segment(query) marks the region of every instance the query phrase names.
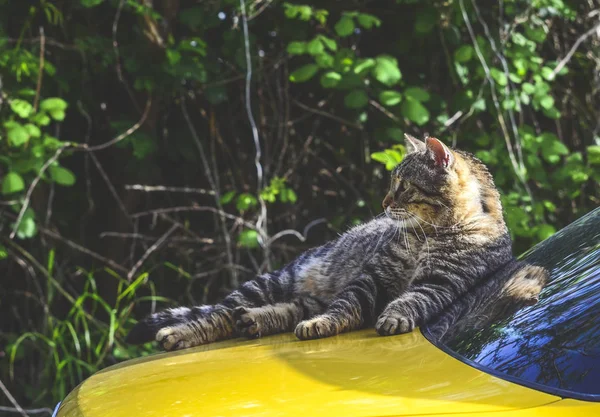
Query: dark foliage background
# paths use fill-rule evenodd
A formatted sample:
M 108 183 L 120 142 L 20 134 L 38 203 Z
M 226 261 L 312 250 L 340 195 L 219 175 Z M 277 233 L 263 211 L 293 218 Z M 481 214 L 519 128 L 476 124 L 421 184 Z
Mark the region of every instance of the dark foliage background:
M 308 247 L 335 237 L 349 226 L 377 214 L 387 185 L 387 171 L 403 157 L 402 133 L 429 134 L 475 154 L 490 166 L 501 192 L 517 254 L 598 205 L 600 173 L 599 32 L 600 4 L 596 1 L 537 0 L 529 1 L 432 0 L 326 1 L 301 4 L 267 0 L 21 0 L 0 0 L 0 267 L 0 382 L 2 411 L 17 407 L 51 407 L 79 382 L 103 366 L 151 352 L 152 346 L 137 348 L 124 345 L 122 340 L 136 318 L 167 305 L 214 302 L 235 286 L 261 272 L 279 266 Z

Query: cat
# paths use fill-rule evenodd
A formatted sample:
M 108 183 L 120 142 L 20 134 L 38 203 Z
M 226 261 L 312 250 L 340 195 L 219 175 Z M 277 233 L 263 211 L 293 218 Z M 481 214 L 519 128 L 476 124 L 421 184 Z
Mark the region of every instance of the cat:
M 239 336 L 251 338 L 292 331 L 302 340 L 328 337 L 372 325 L 381 336 L 407 333 L 431 320 L 477 283 L 514 260 L 511 241 L 503 216 L 499 193 L 486 166 L 469 153 L 449 148 L 436 138 L 428 137 L 423 141 L 405 134 L 406 156 L 392 171 L 390 188 L 383 202 L 384 213 L 364 224 L 352 228 L 335 240 L 307 251 L 279 270 L 265 274 L 245 283 L 218 304 L 168 309 L 151 315 L 134 326 L 126 340 L 131 343 L 142 343 L 155 340 L 166 350 L 177 350 Z

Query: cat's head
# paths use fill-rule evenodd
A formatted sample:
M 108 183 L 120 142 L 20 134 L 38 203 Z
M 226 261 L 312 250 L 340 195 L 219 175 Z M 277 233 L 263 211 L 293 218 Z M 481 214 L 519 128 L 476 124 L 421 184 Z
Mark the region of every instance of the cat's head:
M 410 228 L 418 225 L 424 228 L 453 228 L 459 226 L 478 227 L 497 227 L 499 232 L 505 231 L 505 227 L 499 195 L 492 178 L 485 165 L 475 157 L 465 152 L 450 149 L 438 139 L 429 136 L 424 142 L 405 134 L 407 154 L 402 162 L 392 170 L 390 189 L 383 202 L 383 206 L 388 217 L 400 221 L 400 225 Z

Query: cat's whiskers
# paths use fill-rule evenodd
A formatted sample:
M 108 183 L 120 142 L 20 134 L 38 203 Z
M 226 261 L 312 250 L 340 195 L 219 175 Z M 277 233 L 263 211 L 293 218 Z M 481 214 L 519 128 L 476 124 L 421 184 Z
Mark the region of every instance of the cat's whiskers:
M 422 231 L 425 242 L 427 253 L 427 261 L 429 266 L 430 264 L 431 257 L 430 254 L 430 247 L 429 247 L 427 235 L 425 231 L 421 225 L 420 224 L 418 220 L 417 219 L 416 223 Z M 415 231 L 414 226 L 410 225 L 412 226 L 415 233 L 416 234 L 417 234 L 416 229 Z M 414 213 L 413 215 L 412 214 L 413 218 L 415 217 Z M 436 230 L 436 235 L 437 233 L 437 228 Z
M 376 252 L 378 250 L 381 240 L 385 234 L 386 233 L 381 233 L 372 251 L 371 250 L 371 246 L 369 249 L 369 255 L 367 256 L 370 256 Z M 389 216 L 386 209 L 384 212 L 379 215 L 375 216 L 375 218 L 382 217 L 380 216 L 385 216 L 389 218 Z M 393 240 L 393 235 L 392 238 Z
M 461 226 L 465 225 L 461 222 L 456 222 L 455 224 L 448 226 L 437 225 L 433 223 L 427 221 L 416 214 L 415 213 L 411 213 L 411 215 L 425 224 L 429 225 L 435 228 L 436 228 L 436 234 L 437 232 L 437 228 L 444 229 L 453 229 L 457 227 L 457 226 Z
M 398 229 L 402 232 L 405 247 L 408 253 L 411 253 L 410 246 L 410 239 L 409 239 L 407 230 L 403 225 L 404 220 L 398 219 L 397 224 Z

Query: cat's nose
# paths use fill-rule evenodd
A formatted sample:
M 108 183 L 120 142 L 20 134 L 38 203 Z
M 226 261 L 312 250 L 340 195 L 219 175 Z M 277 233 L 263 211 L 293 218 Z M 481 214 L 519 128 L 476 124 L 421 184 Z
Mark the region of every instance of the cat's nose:
M 393 200 L 393 198 L 389 195 L 391 194 L 387 194 L 382 203 L 382 207 L 385 209 L 390 206 Z

